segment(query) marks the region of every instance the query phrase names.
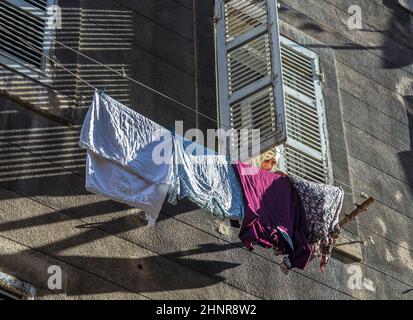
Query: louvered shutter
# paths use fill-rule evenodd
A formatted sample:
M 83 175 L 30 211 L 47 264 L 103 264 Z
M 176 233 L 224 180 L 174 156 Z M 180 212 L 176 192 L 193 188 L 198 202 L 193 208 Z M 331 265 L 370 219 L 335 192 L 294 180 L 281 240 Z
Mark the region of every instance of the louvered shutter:
M 220 124 L 223 129 L 260 129 L 261 139 L 260 150 L 263 151 L 286 140 L 284 113 L 284 100 L 282 86 L 282 82 L 279 33 L 278 26 L 277 0 L 216 0 L 216 37 L 219 95 Z M 251 144 L 247 145 L 245 141 L 236 148 L 251 148 Z
M 287 127 L 287 141 L 281 148 L 280 169 L 288 173 L 313 181 L 325 183 L 331 183 L 331 170 L 326 125 L 324 104 L 319 76 L 320 72 L 318 56 L 313 52 L 287 39 L 281 38 L 281 45 L 282 65 L 284 84 L 286 121 Z
M 31 5 L 38 8 L 44 12 L 48 11 L 47 10 L 48 2 L 48 0 L 23 0 Z
M 2 0 L 0 3 L 0 24 L 2 28 L 0 35 L 0 54 L 24 65 L 28 67 L 33 67 L 39 70 L 45 70 L 46 60 L 43 54 L 47 53 L 49 40 L 47 42 L 46 35 L 47 31 L 45 27 L 46 25 L 48 0 L 8 0 L 6 1 Z

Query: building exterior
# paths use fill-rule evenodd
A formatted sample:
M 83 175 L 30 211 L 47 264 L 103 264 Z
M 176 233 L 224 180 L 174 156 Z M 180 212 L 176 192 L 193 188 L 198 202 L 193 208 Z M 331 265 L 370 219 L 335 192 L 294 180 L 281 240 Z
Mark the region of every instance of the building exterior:
M 230 0 L 225 3 L 220 0 L 107 0 L 6 0 L 0 4 L 0 297 L 47 299 L 413 299 L 413 15 L 410 1 L 364 0 L 281 0 L 259 0 Z M 137 210 L 89 193 L 84 188 L 85 152 L 78 147 L 79 130 L 95 89 L 106 89 L 109 95 L 167 128 L 173 127 L 176 120 L 182 120 L 185 129 L 198 128 L 203 132 L 223 126 L 261 128 L 268 134 L 268 143 L 262 146 L 263 153 L 278 144 L 281 170 L 340 186 L 347 192 L 343 212 L 350 213 L 363 192 L 375 198 L 374 205 L 345 230 L 326 273 L 322 275 L 314 261 L 306 271 L 293 271 L 286 277 L 279 268 L 279 260 L 263 249 L 249 252 L 241 247 L 235 229 L 186 201 L 176 206 L 165 204 L 159 221 L 154 227 L 145 227 Z M 53 28 L 44 28 L 51 15 Z

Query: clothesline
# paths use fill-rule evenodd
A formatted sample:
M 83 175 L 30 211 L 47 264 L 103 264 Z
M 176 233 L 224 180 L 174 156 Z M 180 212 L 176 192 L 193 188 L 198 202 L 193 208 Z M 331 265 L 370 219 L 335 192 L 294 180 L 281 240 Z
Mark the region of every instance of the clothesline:
M 153 92 L 187 109 L 212 121 L 216 123 L 220 126 L 226 129 L 232 129 L 215 119 L 173 98 L 141 82 L 135 79 L 130 77 L 123 73 L 109 66 L 104 64 L 93 58 L 71 47 L 66 45 L 55 39 L 49 36 L 45 35 L 50 40 L 75 53 L 76 53 L 85 58 L 131 81 L 132 82 L 141 86 L 148 90 Z M 13 33 L 13 37 L 17 38 L 23 42 L 27 45 L 32 49 L 40 54 L 44 57 L 63 69 L 80 81 L 84 83 L 93 89 L 98 90 L 99 89 L 78 75 L 71 71 L 42 51 L 33 46 L 31 43 L 20 37 L 14 34 Z M 366 193 L 335 178 L 327 175 L 327 177 L 342 185 L 351 189 L 352 190 L 360 193 L 360 195 L 349 193 L 345 193 L 345 195 L 366 198 Z M 7 29 L 0 25 L 0 28 L 9 34 L 12 33 Z M 285 156 L 285 154 L 278 150 L 276 152 Z
M 85 186 L 87 190 L 112 200 L 124 203 L 143 210 L 147 215 L 148 222 L 155 225 L 165 200 L 174 205 L 180 200 L 186 198 L 200 208 L 222 219 L 232 219 L 242 223 L 239 235 L 240 240 L 251 251 L 257 246 L 272 250 L 275 254 L 284 256 L 281 266 L 284 273 L 288 273 L 291 268 L 305 269 L 312 257 L 319 257 L 321 271 L 325 269 L 340 231 L 338 226 L 340 213 L 343 202 L 343 190 L 337 187 L 312 182 L 268 170 L 257 170 L 251 165 L 238 161 L 233 163 L 225 156 L 212 153 L 206 148 L 171 132 L 163 127 L 105 94 L 96 92 L 84 121 L 80 135 L 79 145 L 87 150 Z M 159 148 L 163 149 L 161 158 L 154 156 L 159 154 Z M 158 140 L 161 136 L 166 137 L 162 143 Z M 200 150 L 202 155 L 197 155 Z

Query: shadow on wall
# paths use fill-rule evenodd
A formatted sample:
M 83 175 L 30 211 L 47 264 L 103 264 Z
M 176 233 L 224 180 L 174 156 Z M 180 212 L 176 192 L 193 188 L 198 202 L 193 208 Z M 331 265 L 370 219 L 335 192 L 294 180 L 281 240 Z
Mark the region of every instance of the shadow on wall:
M 410 136 L 410 151 L 406 151 L 399 153 L 400 161 L 405 171 L 408 180 L 408 184 L 410 188 L 413 195 L 413 96 L 405 96 L 404 99 L 406 107 L 407 116 Z
M 49 188 L 52 181 L 52 185 L 57 183 L 67 175 L 77 175 L 80 180 L 85 168 L 85 151 L 79 148 L 78 144 L 79 136 L 79 131 L 70 129 L 63 126 L 55 126 L 51 127 L 42 127 L 23 129 L 18 129 L 0 130 L 0 144 L 1 148 L 0 161 L 0 183 L 11 183 L 19 181 L 32 179 L 34 181 L 38 179 L 40 188 L 32 189 L 36 192 L 41 192 L 42 188 Z M 16 122 L 16 128 L 21 117 L 21 113 L 17 111 L 13 114 L 13 110 L 4 110 L 0 112 L 0 117 L 5 116 L 7 111 L 7 121 Z M 48 191 L 53 193 L 62 192 L 64 196 L 70 194 L 70 188 L 67 186 L 59 188 L 53 188 Z M 79 194 L 78 190 L 75 194 Z
M 130 74 L 130 65 L 125 63 L 106 63 L 110 68 L 117 70 L 118 74 L 77 54 L 78 51 L 99 61 L 108 57 L 113 61 L 126 59 L 119 59 L 123 54 L 127 55 L 133 50 L 132 43 L 134 37 L 133 16 L 130 10 L 109 10 L 70 8 L 62 7 L 62 29 L 57 30 L 56 42 L 46 39 L 45 51 L 53 47 L 53 54 L 47 60 L 50 64 L 52 82 L 49 88 L 28 78 L 7 69 L 1 69 L 0 78 L 0 90 L 4 90 L 10 95 L 18 97 L 27 103 L 33 105 L 42 110 L 54 110 L 58 107 L 59 111 L 68 110 L 74 107 L 88 108 L 94 89 L 78 78 L 79 77 L 96 87 L 106 87 L 112 96 L 121 102 L 126 104 L 130 103 L 129 81 L 123 75 Z M 17 63 L 13 68 L 19 72 L 21 68 Z
M 398 1 L 390 0 L 383 0 L 383 4 L 393 13 L 392 18 L 388 25 L 388 30 L 386 30 L 387 37 L 382 49 L 385 56 L 390 56 L 394 59 L 390 59 L 391 63 L 386 60 L 382 63 L 384 68 L 392 69 L 405 67 L 411 65 L 413 62 L 413 56 L 412 52 L 413 46 L 413 20 L 410 19 L 410 13 L 399 6 Z M 411 49 L 409 55 L 405 52 L 396 53 L 393 44 L 393 37 L 397 38 Z M 397 60 L 393 57 L 397 54 Z
M 235 249 L 235 245 L 208 245 L 192 250 L 167 254 L 161 256 L 153 255 L 141 258 L 113 258 L 114 250 L 106 249 L 110 257 L 89 257 L 86 248 L 84 256 L 62 255 L 62 252 L 83 246 L 92 249 L 101 240 L 107 237 L 118 236 L 131 232 L 145 225 L 139 217 L 139 210 L 108 200 L 94 201 L 84 188 L 84 178 L 72 172 L 65 174 L 69 169 L 62 168 L 51 170 L 56 166 L 49 161 L 59 161 L 61 155 L 65 155 L 63 146 L 59 145 L 62 149 L 55 152 L 52 159 L 36 166 L 41 159 L 38 155 L 27 154 L 20 148 L 31 150 L 33 146 L 39 146 L 35 150 L 44 156 L 49 154 L 49 149 L 41 147 L 30 139 L 39 139 L 35 134 L 15 137 L 16 134 L 24 135 L 25 131 L 6 133 L 7 140 L 20 139 L 19 146 L 16 150 L 7 150 L 2 146 L 4 157 L 0 154 L 3 175 L 0 184 L 0 235 L 18 237 L 23 234 L 30 235 L 33 231 L 41 234 L 42 230 L 58 235 L 58 225 L 69 221 L 73 226 L 67 230 L 68 236 L 61 240 L 41 246 L 33 245 L 34 250 L 51 256 L 69 265 L 76 266 L 94 273 L 112 283 L 114 282 L 134 292 L 151 292 L 198 288 L 213 285 L 224 280 L 218 274 L 222 271 L 236 267 L 238 264 L 216 261 L 198 260 L 186 257 L 191 255 Z M 0 265 L 3 270 L 16 272 L 24 279 L 40 279 L 38 274 L 30 274 L 34 260 L 26 257 L 33 253 L 32 249 L 17 254 L 0 256 Z M 82 285 L 82 281 L 75 275 L 70 275 L 68 282 L 67 295 L 75 295 L 109 293 L 115 286 Z M 187 201 L 181 201 L 179 205 L 173 207 L 165 204 L 163 210 L 166 214 L 161 215 L 160 222 L 173 216 L 197 208 Z M 39 197 L 41 203 L 51 201 L 52 205 L 67 208 L 58 210 L 36 204 L 29 210 L 31 204 L 24 205 L 26 197 L 34 198 Z M 38 168 L 37 174 L 46 176 L 33 177 L 28 170 L 28 175 L 24 176 L 25 162 L 31 168 Z M 193 270 L 208 271 L 209 276 L 201 276 Z M 142 251 L 152 253 L 147 250 L 141 250 L 137 244 L 137 255 L 142 255 Z M 34 240 L 44 243 L 42 236 L 36 236 Z M 37 210 L 45 210 L 47 213 L 35 214 Z M 19 261 L 20 270 L 16 270 L 16 261 Z M 21 194 L 14 193 L 14 189 L 24 194 L 23 199 Z M 87 199 L 87 203 L 80 205 L 82 199 Z M 41 270 L 45 275 L 48 266 Z M 186 269 L 178 265 L 185 265 Z M 90 281 L 90 274 L 86 281 Z M 1 138 L 0 143 L 5 143 Z M 13 156 L 11 151 L 16 152 Z
M 87 270 L 92 270 L 110 282 L 115 282 L 136 292 L 164 291 L 211 286 L 224 280 L 219 275 L 222 271 L 237 267 L 234 263 L 193 259 L 192 255 L 233 249 L 233 245 L 216 246 L 209 245 L 188 251 L 166 254 L 162 256 L 150 255 L 136 258 L 102 257 L 76 255 L 71 252 L 64 256 L 63 251 L 87 244 L 92 251 L 96 241 L 103 238 L 126 233 L 141 227 L 136 214 L 128 214 L 130 207 L 91 196 L 84 188 L 85 152 L 78 147 L 80 125 L 69 128 L 60 126 L 26 109 L 0 100 L 0 213 L 0 234 L 6 237 L 12 233 L 22 240 L 27 240 L 31 232 L 41 230 L 53 233 L 58 223 L 71 220 L 76 225 L 67 232 L 74 235 L 44 246 L 29 241 L 35 250 L 51 255 L 68 264 L 82 266 Z M 130 11 L 96 10 L 84 10 L 63 8 L 63 14 L 67 17 L 62 30 L 57 37 L 59 41 L 100 61 L 116 61 L 109 66 L 120 72 L 130 74 L 130 65 L 116 62 L 129 60 L 134 47 L 129 40 L 135 39 L 135 31 L 132 25 Z M 56 60 L 72 72 L 98 87 L 105 86 L 112 97 L 125 104 L 131 100 L 128 80 L 99 65 L 94 64 L 85 58 L 80 58 L 70 50 L 58 45 L 56 49 Z M 65 95 L 67 99 L 56 104 L 60 107 L 67 106 L 88 107 L 93 90 L 61 67 L 55 66 L 53 89 Z M 36 276 L 24 276 L 34 267 L 32 259 L 22 260 L 22 264 L 14 264 L 23 256 L 33 255 L 33 250 L 27 250 L 15 255 L 0 254 L 0 265 L 10 270 L 21 268 L 22 278 L 36 279 Z M 31 80 L 8 82 L 16 94 L 37 105 L 42 105 L 46 97 L 33 90 Z M 171 216 L 196 209 L 194 205 L 184 201 L 174 208 L 165 203 L 161 220 L 167 219 Z M 109 292 L 104 288 L 83 287 L 80 283 L 72 283 L 69 278 L 69 294 L 75 295 L 92 293 Z M 206 277 L 190 269 L 207 270 L 211 276 Z M 48 238 L 39 233 L 35 239 L 44 244 Z M 38 215 L 28 209 L 32 206 L 46 212 Z M 156 68 L 148 64 L 150 71 Z
M 62 29 L 57 31 L 55 49 L 56 58 L 62 66 L 74 74 L 98 88 L 106 87 L 112 97 L 125 104 L 130 103 L 129 82 L 122 74 L 130 74 L 130 64 L 106 63 L 104 64 L 121 74 L 117 74 L 109 69 L 75 53 L 66 47 L 79 51 L 84 55 L 89 56 L 99 61 L 112 60 L 122 60 L 123 55 L 132 52 L 135 33 L 133 25 L 133 13 L 128 10 L 111 10 L 76 8 L 69 7 L 62 9 L 63 22 Z M 74 98 L 78 107 L 87 108 L 91 100 L 94 90 L 89 85 L 77 78 L 61 67 L 55 66 L 53 78 L 54 89 L 69 96 Z M 70 63 L 72 56 L 76 57 L 75 63 Z
M 77 247 L 86 246 L 92 249 L 95 242 L 104 238 L 124 234 L 144 226 L 138 215 L 139 210 L 108 200 L 100 200 L 86 191 L 84 186 L 85 152 L 78 147 L 79 127 L 71 129 L 57 125 L 51 125 L 48 120 L 17 105 L 3 101 L 0 116 L 0 123 L 4 129 L 0 131 L 0 234 L 4 236 L 13 235 L 27 235 L 34 231 L 40 232 L 36 240 L 43 242 L 40 229 L 55 234 L 55 226 L 61 223 L 72 221 L 75 226 L 66 231 L 70 234 L 77 234 L 53 243 L 38 247 L 34 246 L 35 250 L 52 256 L 70 265 L 83 267 L 87 270 L 93 270 L 109 282 L 115 282 L 135 292 L 153 292 L 197 288 L 211 286 L 224 280 L 218 274 L 222 271 L 236 267 L 238 264 L 216 261 L 198 260 L 186 257 L 190 255 L 227 250 L 235 246 L 206 246 L 186 252 L 177 252 L 160 256 L 153 255 L 141 258 L 121 258 L 80 256 L 62 256 L 61 252 Z M 14 272 L 19 272 L 19 276 L 28 279 L 38 279 L 38 275 L 24 275 L 32 270 L 33 259 L 25 258 L 32 250 L 14 255 L 0 255 L 0 266 Z M 68 281 L 67 295 L 109 293 L 115 286 L 82 285 L 82 281 L 74 275 Z M 196 206 L 186 201 L 181 201 L 178 206 L 164 205 L 160 221 L 167 219 L 184 212 L 196 210 Z M 192 270 L 208 270 L 209 276 L 203 276 Z M 27 197 L 38 200 L 31 204 L 25 202 Z M 22 269 L 16 271 L 16 260 Z M 47 211 L 36 215 L 36 210 Z M 42 272 L 46 275 L 47 265 Z M 178 265 L 186 265 L 186 269 Z M 108 255 L 114 252 L 108 250 Z M 10 129 L 17 127 L 22 129 Z
M 375 30 L 369 27 L 363 26 L 362 30 L 355 30 L 355 32 L 376 33 L 386 35 L 380 37 L 376 36 L 374 37 L 386 39 L 379 45 L 367 45 L 367 41 L 361 45 L 351 41 L 349 38 L 347 42 L 343 41 L 338 45 L 329 43 L 317 45 L 306 45 L 310 48 L 322 48 L 327 47 L 340 50 L 381 50 L 383 54 L 381 56 L 384 58 L 383 63 L 383 68 L 396 69 L 411 65 L 413 62 L 413 54 L 407 50 L 401 52 L 393 47 L 395 43 L 399 43 L 407 48 L 413 49 L 413 20 L 410 20 L 410 14 L 405 10 L 401 10 L 396 0 L 387 0 L 382 3 L 392 12 L 392 19 L 388 22 L 386 30 Z M 304 22 L 298 28 L 316 37 L 316 33 L 331 32 L 323 28 L 320 24 L 312 22 Z M 281 4 L 280 12 L 281 16 L 286 15 L 296 16 L 300 19 L 307 19 L 302 14 L 290 8 L 285 4 Z M 344 19 L 342 23 L 347 23 Z
M 352 42 L 348 38 L 348 42 L 343 42 L 339 45 L 336 44 L 334 45 L 330 43 L 322 44 L 306 44 L 306 47 L 311 48 L 329 48 L 341 50 L 364 50 L 369 49 L 374 50 L 383 48 L 383 46 L 360 46 L 359 44 Z M 303 22 L 299 27 L 299 29 L 313 36 L 313 37 L 317 38 L 316 33 L 330 32 L 328 30 L 323 28 L 320 24 L 312 22 Z M 281 4 L 281 8 L 279 10 L 280 14 L 286 14 L 286 19 L 289 15 L 296 16 L 300 19 L 305 19 L 302 14 L 297 12 L 293 9 L 290 8 L 284 4 Z
M 180 290 L 202 288 L 218 284 L 226 279 L 219 275 L 226 270 L 236 268 L 239 264 L 227 262 L 206 260 L 200 260 L 190 257 L 195 255 L 211 253 L 233 249 L 234 245 L 224 245 L 206 244 L 194 249 L 162 255 L 151 255 L 135 258 L 90 257 L 67 255 L 56 255 L 63 272 L 63 293 L 68 296 L 74 296 L 109 293 L 128 290 L 136 293 L 173 291 Z M 42 273 L 36 277 L 32 276 L 33 268 L 29 265 L 33 262 L 32 258 L 27 259 L 31 252 L 22 252 L 18 254 L 8 255 L 0 255 L 0 264 L 4 270 L 15 270 L 18 261 L 21 278 L 38 279 L 38 283 L 33 284 L 41 288 L 47 288 L 47 269 L 49 265 L 34 266 L 35 272 Z M 44 247 L 37 248 L 37 250 L 48 253 L 62 250 L 82 242 L 86 234 L 82 234 Z M 92 284 L 91 271 L 96 277 L 107 281 L 107 285 Z M 208 276 L 193 270 L 208 270 Z M 82 271 L 72 266 L 82 266 Z M 47 295 L 51 292 L 46 290 L 43 294 Z M 118 287 L 108 285 L 108 283 L 117 285 Z
M 8 129 L 0 130 L 0 186 L 13 190 L 28 197 L 46 196 L 50 198 L 69 197 L 67 201 L 76 203 L 76 196 L 86 196 L 90 194 L 85 188 L 85 160 L 86 152 L 78 146 L 80 126 L 75 126 L 71 129 L 64 126 L 38 126 L 26 129 Z M 75 207 L 62 211 L 75 212 L 79 217 L 83 217 L 84 213 L 105 212 L 118 211 L 130 209 L 128 206 L 110 201 L 103 201 L 88 205 Z M 8 123 L 12 128 L 14 122 L 18 128 L 20 122 L 24 122 L 26 116 L 31 116 L 31 112 L 23 113 L 13 108 L 4 108 L 0 112 L 0 123 Z M 188 201 L 180 201 L 176 207 L 165 203 L 163 211 L 172 216 L 198 209 Z M 31 120 L 35 120 L 35 114 Z
M 141 258 L 92 257 L 85 255 L 74 256 L 60 255 L 64 251 L 69 251 L 73 248 L 85 246 L 90 249 L 102 239 L 127 233 L 145 226 L 138 216 L 139 210 L 108 200 L 76 205 L 78 196 L 89 195 L 84 188 L 84 178 L 63 168 L 53 169 L 56 165 L 49 161 L 59 161 L 60 157 L 65 155 L 60 142 L 60 147 L 45 164 L 41 164 L 42 159 L 30 153 L 26 154 L 19 146 L 16 150 L 8 150 L 2 146 L 5 154 L 0 154 L 1 164 L 0 198 L 2 217 L 0 225 L 0 234 L 4 236 L 13 235 L 29 234 L 34 231 L 45 230 L 57 234 L 54 226 L 71 221 L 76 225 L 66 231 L 73 235 L 52 243 L 34 248 L 36 251 L 44 253 L 72 266 L 78 266 L 85 270 L 92 271 L 109 282 L 114 282 L 134 292 L 151 292 L 198 288 L 213 285 L 224 280 L 218 274 L 222 271 L 236 267 L 238 264 L 216 261 L 198 260 L 186 257 L 191 255 L 235 249 L 235 245 L 207 245 L 200 248 L 182 252 L 177 252 L 160 256 L 155 255 Z M 32 249 L 15 255 L 0 255 L 0 265 L 3 270 L 10 270 L 27 279 L 39 279 L 38 275 L 24 275 L 32 270 L 33 258 L 23 258 L 33 253 Z M 20 201 L 22 195 L 13 193 L 13 189 L 24 193 L 24 197 L 37 197 L 48 196 L 46 202 L 53 198 L 63 202 L 66 209 L 54 210 L 47 208 L 44 214 L 31 213 Z M 70 275 L 68 282 L 67 295 L 76 295 L 108 293 L 116 286 L 106 286 L 90 285 L 90 276 L 86 280 L 87 286 L 75 275 Z M 44 156 L 50 155 L 49 147 L 45 149 L 31 140 L 39 138 L 35 134 L 15 137 L 16 134 L 24 135 L 25 131 L 6 134 L 7 140 L 20 139 L 24 149 L 32 150 L 34 145 L 39 147 L 34 150 Z M 161 215 L 159 222 L 178 214 L 197 208 L 187 201 L 181 201 L 178 206 L 164 205 L 163 211 L 168 213 Z M 24 176 L 25 162 L 31 168 L 39 170 L 36 174 L 45 176 L 33 177 L 30 171 Z M 192 270 L 208 270 L 209 276 L 201 276 Z M 16 260 L 21 270 L 16 271 Z M 41 235 L 35 239 L 43 242 Z M 108 255 L 113 255 L 113 250 L 108 250 Z M 75 145 L 77 138 L 70 138 Z M 47 266 L 41 271 L 46 274 Z M 138 250 L 137 254 L 142 254 L 142 250 Z M 187 265 L 187 269 L 178 266 Z M 0 144 L 5 141 L 0 139 Z M 12 151 L 18 154 L 12 155 Z M 14 210 L 8 210 L 14 206 Z M 37 210 L 36 206 L 31 210 Z M 10 143 L 6 143 L 11 148 Z M 20 219 L 15 218 L 20 215 Z
M 33 199 L 39 197 L 42 204 L 55 208 L 55 213 L 59 212 L 65 215 L 80 219 L 88 217 L 108 215 L 130 210 L 129 206 L 107 200 L 102 202 L 102 198 L 92 195 L 85 189 L 85 151 L 78 146 L 80 126 L 74 126 L 70 128 L 56 124 L 44 117 L 6 99 L 0 99 L 0 171 L 0 188 L 6 188 L 0 192 L 0 200 L 4 201 L 8 199 L 12 200 L 17 198 L 26 197 Z M 163 210 L 167 215 L 163 216 L 160 220 L 197 209 L 197 207 L 187 201 L 181 201 L 176 207 L 165 203 Z M 11 222 L 11 228 L 28 227 L 57 219 L 57 215 L 49 214 L 46 219 L 37 217 L 32 219 L 28 213 L 29 218 L 24 220 Z

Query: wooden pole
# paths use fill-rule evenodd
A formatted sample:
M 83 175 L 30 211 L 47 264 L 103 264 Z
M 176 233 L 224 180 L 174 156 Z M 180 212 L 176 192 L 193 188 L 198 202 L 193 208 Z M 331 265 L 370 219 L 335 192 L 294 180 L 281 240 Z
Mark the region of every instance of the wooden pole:
M 341 228 L 345 226 L 354 220 L 361 214 L 366 211 L 369 206 L 374 202 L 374 198 L 370 197 L 364 201 L 361 205 L 359 204 L 355 204 L 356 208 L 354 211 L 349 214 L 346 214 L 342 221 L 339 224 Z

